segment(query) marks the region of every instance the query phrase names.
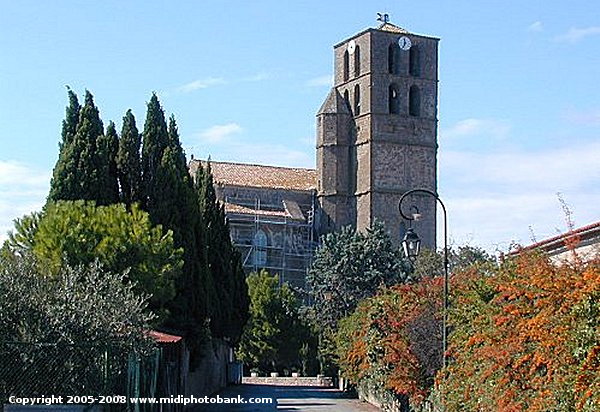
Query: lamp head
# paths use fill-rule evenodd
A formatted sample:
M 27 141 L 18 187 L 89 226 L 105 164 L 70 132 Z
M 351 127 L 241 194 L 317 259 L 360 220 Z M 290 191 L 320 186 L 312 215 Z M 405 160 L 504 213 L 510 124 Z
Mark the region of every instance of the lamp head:
M 418 256 L 420 252 L 421 240 L 417 234 L 413 229 L 414 228 L 409 228 L 406 233 L 402 241 L 402 246 L 405 256 L 409 258 L 409 260 L 414 261 Z

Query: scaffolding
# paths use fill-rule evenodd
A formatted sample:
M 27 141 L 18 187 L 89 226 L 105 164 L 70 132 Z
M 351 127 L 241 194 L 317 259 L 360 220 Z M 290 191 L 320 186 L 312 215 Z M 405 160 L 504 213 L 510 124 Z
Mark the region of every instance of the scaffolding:
M 241 254 L 244 269 L 247 273 L 260 271 L 265 268 L 269 273 L 278 275 L 280 284 L 287 283 L 295 288 L 305 289 L 306 276 L 311 264 L 316 247 L 315 236 L 315 199 L 313 195 L 310 204 L 299 204 L 290 200 L 283 200 L 278 204 L 269 204 L 262 202 L 260 198 L 244 198 L 225 196 L 224 201 L 226 206 L 227 218 L 233 243 Z

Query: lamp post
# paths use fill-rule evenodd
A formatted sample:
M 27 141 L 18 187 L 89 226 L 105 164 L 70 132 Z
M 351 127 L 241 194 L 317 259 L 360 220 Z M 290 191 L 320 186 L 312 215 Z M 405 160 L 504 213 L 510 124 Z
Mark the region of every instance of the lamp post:
M 449 305 L 448 301 L 449 295 L 449 266 L 447 240 L 447 216 L 446 207 L 437 194 L 431 190 L 418 188 L 410 190 L 403 194 L 400 199 L 398 205 L 401 216 L 410 222 L 416 220 L 419 216 L 418 211 L 411 216 L 407 216 L 403 211 L 402 206 L 403 201 L 410 195 L 417 193 L 427 194 L 435 198 L 440 204 L 442 208 L 444 217 L 444 300 L 443 304 L 444 308 L 443 315 L 443 367 L 447 367 L 447 346 L 448 332 L 447 328 L 448 324 L 448 311 Z M 411 226 L 407 231 L 402 241 L 402 246 L 405 254 L 412 262 L 416 259 L 420 251 L 421 240 Z

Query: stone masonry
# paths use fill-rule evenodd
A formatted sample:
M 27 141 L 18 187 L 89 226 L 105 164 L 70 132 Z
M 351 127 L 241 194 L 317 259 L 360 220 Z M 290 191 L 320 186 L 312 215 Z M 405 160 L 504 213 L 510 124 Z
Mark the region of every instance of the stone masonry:
M 322 214 L 320 232 L 334 231 L 350 223 L 361 230 L 370 226 L 375 219 L 382 220 L 395 241 L 400 240 L 409 224 L 400 217 L 398 202 L 401 195 L 412 188 L 424 188 L 436 191 L 437 185 L 436 167 L 437 141 L 437 55 L 438 39 L 410 33 L 388 22 L 376 29 L 368 29 L 353 36 L 334 46 L 334 85 L 317 115 L 317 193 Z M 424 219 L 414 224 L 426 247 L 435 247 L 436 222 L 435 217 L 436 204 L 434 198 L 416 196 L 405 204 L 416 205 Z M 413 45 L 408 49 L 403 51 L 398 44 L 400 38 L 408 38 Z

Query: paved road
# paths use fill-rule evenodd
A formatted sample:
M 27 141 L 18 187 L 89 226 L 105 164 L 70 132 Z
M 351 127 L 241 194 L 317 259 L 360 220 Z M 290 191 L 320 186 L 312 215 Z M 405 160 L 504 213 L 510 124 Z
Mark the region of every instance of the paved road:
M 298 412 L 302 411 L 317 412 L 372 412 L 379 411 L 379 409 L 367 403 L 358 400 L 345 397 L 344 393 L 334 389 L 327 388 L 311 387 L 255 385 L 244 384 L 227 388 L 218 394 L 222 397 L 235 397 L 239 395 L 244 399 L 269 397 L 273 399 L 273 403 L 260 405 L 252 404 L 228 404 L 216 405 L 194 409 L 194 411 L 225 412 L 251 412 L 274 411 L 291 411 Z

